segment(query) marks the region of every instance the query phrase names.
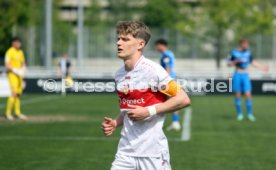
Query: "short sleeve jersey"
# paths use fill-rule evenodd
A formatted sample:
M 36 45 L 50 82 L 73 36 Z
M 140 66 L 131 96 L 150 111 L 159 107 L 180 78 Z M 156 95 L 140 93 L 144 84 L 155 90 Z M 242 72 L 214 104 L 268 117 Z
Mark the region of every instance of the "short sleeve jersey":
M 25 59 L 24 54 L 22 50 L 18 50 L 13 47 L 12 47 L 8 49 L 5 55 L 5 63 L 10 65 L 13 69 L 14 68 L 20 69 L 23 65 L 23 64 L 25 61 Z
M 246 69 L 251 62 L 253 61 L 252 52 L 249 50 L 240 51 L 237 49 L 235 49 L 230 52 L 230 56 L 228 57 L 228 61 L 232 61 L 241 60 L 241 62 L 236 64 L 236 67 L 242 69 Z
M 172 79 L 164 69 L 158 64 L 142 56 L 136 64 L 133 70 L 127 72 L 124 67 L 120 68 L 117 72 L 115 78 L 119 99 L 120 109 L 124 119 L 123 123 L 124 123 L 121 133 L 121 137 L 118 148 L 118 153 L 121 153 L 125 155 L 141 157 L 160 157 L 164 153 L 168 153 L 168 145 L 167 140 L 164 134 L 162 129 L 164 121 L 164 115 L 156 115 L 149 117 L 144 120 L 140 121 L 134 121 L 130 120 L 126 113 L 129 108 L 127 104 L 137 105 L 141 106 L 146 107 L 159 104 L 167 100 L 167 96 L 159 91 L 158 89 L 162 88 L 168 84 Z

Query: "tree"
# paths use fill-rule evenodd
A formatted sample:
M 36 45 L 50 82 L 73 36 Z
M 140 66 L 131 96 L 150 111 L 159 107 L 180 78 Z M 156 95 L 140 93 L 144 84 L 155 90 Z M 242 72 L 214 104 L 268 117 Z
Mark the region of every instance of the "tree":
M 171 1 L 165 0 L 149 0 L 143 10 L 144 12 L 144 21 L 147 25 L 155 27 L 162 27 L 171 28 L 175 28 L 175 23 L 178 21 L 179 17 L 178 11 L 179 13 L 178 3 L 174 0 L 169 0 Z
M 105 23 L 102 18 L 101 16 L 102 14 L 102 6 L 101 8 L 99 0 L 91 0 L 91 6 L 86 10 L 85 11 L 85 18 L 84 16 L 85 21 L 85 25 L 92 26 L 100 26 L 105 25 Z
M 32 0 L 0 0 L 1 13 L 0 18 L 1 27 L 0 28 L 0 40 L 1 44 L 0 49 L 0 56 L 3 57 L 5 53 L 5 52 L 10 45 L 10 42 L 13 35 L 14 37 L 15 31 L 18 25 L 23 26 L 29 26 L 38 23 L 41 19 L 42 15 L 40 13 L 40 9 L 37 8 L 37 6 L 41 5 L 42 1 Z

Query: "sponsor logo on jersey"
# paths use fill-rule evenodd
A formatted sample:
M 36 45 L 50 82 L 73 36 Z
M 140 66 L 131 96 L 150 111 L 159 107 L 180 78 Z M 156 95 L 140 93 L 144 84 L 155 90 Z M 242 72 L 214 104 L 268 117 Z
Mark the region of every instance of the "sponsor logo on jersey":
M 138 105 L 145 104 L 145 102 L 144 98 L 135 99 L 131 99 L 121 98 L 123 99 L 120 98 L 119 100 L 120 104 L 127 105 L 125 104 L 129 104 Z

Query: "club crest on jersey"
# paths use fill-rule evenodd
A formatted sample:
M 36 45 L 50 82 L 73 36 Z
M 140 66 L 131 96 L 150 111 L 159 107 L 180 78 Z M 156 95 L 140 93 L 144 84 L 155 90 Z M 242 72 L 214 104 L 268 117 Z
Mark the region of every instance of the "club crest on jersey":
M 128 94 L 129 90 L 129 84 L 127 82 L 126 84 L 124 84 L 123 92 L 126 96 Z

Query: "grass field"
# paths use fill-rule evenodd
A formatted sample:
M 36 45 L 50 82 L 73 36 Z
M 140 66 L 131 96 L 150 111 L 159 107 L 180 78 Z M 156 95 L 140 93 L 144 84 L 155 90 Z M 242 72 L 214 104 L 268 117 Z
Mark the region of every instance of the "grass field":
M 0 123 L 0 170 L 108 170 L 113 160 L 117 147 L 119 136 L 119 130 L 110 138 L 103 137 L 100 127 L 103 116 L 110 116 L 114 117 L 118 112 L 117 99 L 116 95 L 69 95 L 65 97 L 54 95 L 48 95 L 44 96 L 36 95 L 25 95 L 23 98 L 23 112 L 30 117 L 30 121 L 24 122 L 20 121 L 8 122 L 1 118 Z M 171 158 L 172 170 L 276 170 L 276 108 L 275 97 L 254 96 L 254 111 L 257 118 L 257 122 L 253 123 L 247 121 L 239 122 L 235 121 L 235 113 L 233 105 L 233 98 L 229 96 L 212 96 L 204 97 L 196 96 L 192 98 L 192 139 L 188 142 L 179 141 L 181 132 L 165 132 L 169 140 Z M 1 99 L 0 111 L 4 114 L 6 99 Z

